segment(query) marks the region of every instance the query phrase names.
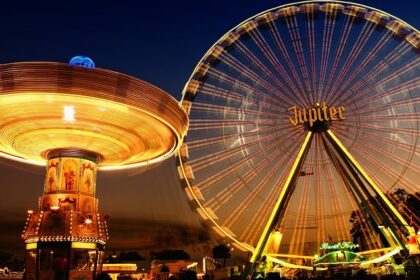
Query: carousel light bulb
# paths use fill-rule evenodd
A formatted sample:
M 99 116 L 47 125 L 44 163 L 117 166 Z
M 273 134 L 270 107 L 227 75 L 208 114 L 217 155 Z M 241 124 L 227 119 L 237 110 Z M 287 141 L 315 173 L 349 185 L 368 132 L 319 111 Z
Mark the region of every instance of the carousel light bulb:
M 74 108 L 73 106 L 69 106 L 65 105 L 64 108 L 63 116 L 63 120 L 67 122 L 74 122 L 75 120 L 74 113 Z

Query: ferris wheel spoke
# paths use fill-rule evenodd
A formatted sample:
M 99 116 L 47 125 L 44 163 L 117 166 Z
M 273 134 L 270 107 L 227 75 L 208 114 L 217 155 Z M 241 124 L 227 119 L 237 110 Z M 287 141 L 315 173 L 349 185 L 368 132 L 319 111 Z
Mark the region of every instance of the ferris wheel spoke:
M 199 139 L 194 138 L 194 140 L 189 140 L 188 144 L 188 148 L 190 151 L 210 146 L 213 146 L 217 144 L 222 144 L 228 141 L 232 141 L 233 140 L 250 138 L 254 137 L 258 135 L 263 135 L 271 132 L 278 131 L 277 127 L 271 126 L 267 127 L 264 127 L 257 129 L 240 133 L 241 132 L 229 134 L 218 134 L 212 137 L 201 138 Z
M 195 131 L 196 132 L 204 130 L 212 131 L 219 131 L 221 132 L 226 129 L 235 129 L 239 126 L 243 127 L 243 128 L 247 127 L 248 129 L 252 130 L 251 127 L 254 129 L 258 128 L 269 127 L 270 123 L 269 121 L 265 122 L 265 121 L 258 122 L 254 121 L 237 121 L 235 124 L 235 121 L 231 121 L 233 122 L 222 124 L 224 123 L 208 125 L 206 129 L 197 125 L 196 126 L 192 125 L 191 127 L 191 131 Z
M 267 196 L 268 198 L 266 203 L 260 205 L 250 224 L 249 229 L 240 237 L 247 241 L 254 240 L 260 237 L 263 229 L 266 225 L 266 220 L 261 218 L 270 216 L 270 210 L 273 208 L 266 205 L 271 206 L 276 204 L 275 198 L 279 196 L 281 189 L 279 188 L 271 188 L 270 192 Z M 291 170 L 293 163 L 292 159 L 296 157 L 293 154 L 289 159 L 283 158 L 283 160 L 277 162 L 275 168 L 271 170 L 269 176 L 265 176 L 263 180 L 258 185 L 256 195 L 263 190 L 263 189 L 272 177 L 279 173 L 278 172 L 280 167 L 284 166 L 286 168 L 283 170 Z M 283 185 L 286 179 L 287 173 L 283 172 L 277 179 L 274 183 L 275 186 Z M 289 150 L 297 151 L 301 142 L 302 141 L 295 141 L 293 147 Z M 231 221 L 231 223 L 239 221 L 237 220 L 235 221 Z M 243 209 L 247 209 L 244 206 Z
M 286 98 L 290 103 L 290 96 L 293 97 L 290 91 L 284 88 L 285 92 L 289 95 L 282 95 L 278 90 L 274 90 L 271 88 L 266 89 L 263 92 L 253 85 L 245 82 L 236 80 L 235 78 L 217 69 L 212 68 L 207 71 L 207 75 L 213 77 L 219 81 L 219 82 L 223 82 L 224 86 L 229 86 L 229 88 L 234 88 L 242 91 L 245 93 L 254 93 L 258 95 L 268 96 L 270 93 L 275 95 L 278 98 L 272 100 L 275 102 L 283 106 L 285 102 L 288 103 L 283 99 Z M 261 88 L 264 89 L 264 87 Z
M 344 127 L 344 128 L 348 127 L 352 127 L 357 131 L 361 130 L 362 131 L 374 131 L 380 133 L 390 133 L 390 138 L 392 138 L 392 132 L 394 135 L 407 136 L 416 137 L 418 136 L 418 132 L 413 129 L 403 128 L 387 127 L 383 127 L 375 125 L 367 124 L 358 124 L 357 127 L 353 124 L 341 124 L 340 126 Z
M 268 204 L 269 206 L 275 205 L 276 202 L 275 199 L 279 194 L 281 190 L 277 188 L 272 188 L 270 192 L 265 206 L 263 203 L 259 208 L 256 214 L 251 221 L 251 225 L 248 231 L 244 233 L 241 237 L 245 240 L 253 241 L 257 240 L 262 237 L 262 233 L 264 228 L 267 224 L 265 219 L 262 219 L 262 217 L 267 217 L 270 215 L 270 211 L 271 207 L 267 207 Z M 286 180 L 286 173 L 283 173 L 275 184 L 278 185 Z M 289 162 L 289 163 L 286 167 L 288 170 L 292 166 L 293 162 Z
M 298 191 L 295 189 L 299 187 L 303 190 L 299 195 L 298 210 L 291 236 L 292 236 L 292 240 L 288 243 L 293 244 L 297 244 L 297 246 L 289 246 L 289 254 L 303 254 L 303 250 L 301 250 L 301 245 L 304 241 L 304 237 L 306 225 L 306 218 L 308 210 L 309 192 L 310 187 L 309 184 L 309 176 L 305 176 L 303 181 L 303 187 L 297 181 L 294 192 L 294 196 L 297 196 Z M 310 152 L 308 152 L 309 157 Z
M 374 173 L 373 176 L 372 176 L 376 182 L 378 182 L 379 185 L 386 185 L 386 181 L 384 180 L 382 176 L 376 176 Z M 398 211 L 406 217 L 410 217 L 411 212 L 407 212 L 404 208 L 398 208 Z M 390 195 L 387 196 L 387 197 L 394 207 L 397 207 L 398 204 L 396 200 Z M 387 214 L 389 219 L 391 219 L 391 218 L 387 212 L 386 215 Z M 390 170 L 388 167 L 387 170 Z M 372 160 L 372 158 L 369 159 Z M 404 187 L 404 185 L 401 186 Z
M 196 186 L 202 190 L 203 191 L 204 191 L 212 186 L 217 182 L 223 179 L 225 177 L 223 176 L 228 176 L 244 165 L 247 164 L 248 161 L 253 159 L 265 153 L 271 149 L 273 149 L 277 144 L 278 143 L 274 142 L 265 147 L 264 149 L 258 151 L 258 152 L 248 155 L 241 159 L 242 160 L 237 161 L 228 167 L 224 169 L 218 173 L 207 177 L 203 180 L 197 183 Z
M 379 63 L 376 63 L 371 66 L 369 72 L 363 75 L 355 84 L 350 87 L 343 87 L 341 91 L 340 90 L 340 95 L 336 95 L 332 102 L 336 101 L 339 96 L 341 100 L 348 102 L 349 97 L 353 99 L 354 92 L 359 99 L 364 95 L 359 94 L 361 88 L 366 87 L 366 81 L 372 80 L 385 71 L 389 68 L 389 65 L 391 65 L 403 57 L 411 48 L 405 42 L 401 42 L 398 46 L 389 53 L 386 58 L 382 59 Z M 367 65 L 370 61 L 367 60 L 362 62 L 364 69 L 368 69 Z M 413 61 L 412 61 L 402 67 L 406 69 L 408 65 L 413 64 Z M 414 65 L 415 64 L 418 63 L 418 59 L 415 59 Z M 396 71 L 390 74 L 395 74 Z M 355 79 L 356 75 L 352 78 Z
M 267 42 L 264 38 L 259 31 L 260 30 L 255 30 L 255 29 L 251 31 L 251 36 L 256 44 L 263 53 L 265 57 L 271 64 L 280 75 L 283 79 L 285 79 L 287 84 L 291 90 L 292 91 L 288 91 L 282 90 L 286 92 L 287 92 L 293 96 L 295 95 L 291 93 L 299 93 L 298 89 L 296 87 L 290 78 L 286 71 L 282 66 L 276 55 L 275 55 Z M 299 99 L 297 99 L 293 102 L 299 101 Z
M 359 207 L 360 206 L 356 205 L 355 199 L 359 201 L 359 203 L 367 199 L 363 197 L 361 197 L 355 198 L 353 194 L 352 196 L 348 190 L 347 192 L 348 196 L 353 208 L 360 224 L 361 231 L 363 232 L 364 236 L 366 236 L 368 241 L 369 240 L 376 242 L 373 244 L 370 242 L 367 243 L 367 248 L 370 249 L 374 249 L 379 248 L 380 241 L 374 230 L 373 231 L 362 216 L 360 212 L 360 211 L 355 210 L 359 208 Z M 339 177 L 343 183 L 344 184 L 346 185 L 347 189 L 351 189 L 352 188 L 348 185 L 348 181 L 344 180 L 343 176 L 345 172 L 342 166 L 342 165 L 339 164 L 339 160 L 337 156 L 333 153 L 332 154 L 332 158 L 331 156 L 332 161 L 336 168 L 336 169 L 341 171 Z
M 238 49 L 251 63 L 257 67 L 275 83 L 281 90 L 282 88 L 283 93 L 287 93 L 288 95 L 289 96 L 294 98 L 294 102 L 298 104 L 303 104 L 301 100 L 296 98 L 295 97 L 291 90 L 286 87 L 286 85 L 277 78 L 268 67 L 263 64 L 258 57 L 255 56 L 250 49 L 241 42 L 236 42 L 238 43 L 234 43 L 238 46 Z M 287 80 L 286 81 L 290 88 L 293 90 L 294 86 L 287 74 L 286 75 L 282 77 Z M 277 90 L 273 92 L 276 96 L 282 99 L 283 97 L 281 93 L 277 92 Z
M 242 62 L 238 59 L 232 55 L 228 53 L 222 53 L 221 55 L 221 59 L 223 59 L 223 62 L 230 66 L 230 67 L 234 69 L 243 76 L 247 77 L 248 79 L 252 81 L 256 81 L 261 85 L 267 90 L 270 92 L 278 92 L 278 88 L 277 90 L 270 82 L 263 79 L 262 79 L 261 75 L 256 73 L 248 67 Z M 285 85 L 277 79 L 275 82 L 278 85 L 283 89 L 286 89 Z
M 420 120 L 420 112 L 414 112 L 412 113 L 403 113 L 396 115 L 384 115 L 384 114 L 372 116 L 362 115 L 364 116 L 357 116 L 357 119 L 364 122 L 370 121 L 375 120 L 373 121 L 384 122 L 389 122 L 394 120 L 397 121 L 412 121 L 413 123 L 418 120 Z
M 238 205 L 230 215 L 226 218 L 225 223 L 230 228 L 243 219 L 247 219 L 245 214 L 244 214 L 246 210 L 249 210 L 249 206 L 259 200 L 258 197 L 265 188 L 269 187 L 267 184 L 270 179 L 266 176 L 263 176 L 263 178 L 252 190 L 244 199 L 243 202 Z M 279 171 L 281 167 L 288 166 L 284 163 L 288 159 L 284 158 L 277 162 L 274 166 L 268 168 L 267 167 L 268 171 L 267 175 L 274 176 L 276 175 L 275 171 Z M 256 231 L 260 231 L 260 228 L 257 223 L 250 223 L 249 229 L 247 229 L 247 233 L 251 233 Z M 264 217 L 260 210 L 257 211 L 257 217 Z M 276 190 L 270 190 L 270 195 L 272 193 L 276 193 Z M 253 229 L 251 226 L 252 224 L 256 226 Z M 280 182 L 282 178 L 278 178 L 278 182 Z
M 322 238 L 326 237 L 326 228 L 324 216 L 325 210 L 323 199 L 324 195 L 324 190 L 321 182 L 323 182 L 323 174 L 321 164 L 315 164 L 316 168 L 316 173 L 314 173 L 315 177 L 316 184 L 316 215 L 318 218 L 318 225 L 319 229 L 317 232 L 317 238 L 318 244 L 321 244 Z M 316 159 L 321 159 L 321 163 L 322 161 L 321 157 L 323 149 L 322 143 L 319 141 L 319 137 L 315 137 L 314 140 L 315 140 L 316 154 Z
M 360 62 L 357 67 L 353 70 L 349 77 L 348 77 L 340 84 L 340 88 L 338 88 L 338 82 L 335 87 L 334 97 L 337 98 L 343 94 L 348 95 L 350 90 L 346 90 L 348 87 L 361 72 L 366 69 L 366 67 L 372 60 L 376 58 L 377 54 L 383 49 L 390 39 L 386 32 L 382 36 L 371 49 L 371 50 Z M 341 76 L 344 77 L 351 68 L 351 66 L 354 62 L 348 65 L 346 72 Z M 356 60 L 357 58 L 357 54 L 355 57 L 349 58 Z M 366 77 L 364 74 L 364 80 Z M 359 53 L 361 50 L 359 48 Z
M 377 148 L 371 144 L 361 139 L 358 140 L 365 145 L 354 146 L 353 148 L 360 156 L 358 157 L 368 161 L 364 166 L 373 166 L 380 170 L 384 170 L 384 172 L 381 172 L 381 176 L 390 177 L 393 182 L 399 183 L 402 187 L 406 188 L 415 192 L 411 186 L 415 186 L 416 183 L 412 181 L 408 178 L 401 175 L 402 174 L 393 170 L 396 168 L 390 168 L 388 164 L 384 164 L 385 160 L 381 162 L 377 162 L 377 157 L 372 156 L 372 151 L 379 153 L 385 159 L 389 159 L 386 161 L 393 161 L 399 164 L 402 169 L 410 169 L 415 172 L 417 171 L 415 167 L 408 164 L 406 159 L 398 158 L 386 151 L 382 149 Z M 368 168 L 367 169 L 372 177 L 378 172 L 374 172 Z M 388 191 L 388 189 L 383 189 L 384 193 Z M 371 150 L 366 149 L 365 147 L 371 148 Z M 386 184 L 382 186 L 386 186 Z M 340 135 L 340 133 L 337 134 Z M 345 136 L 342 137 L 345 138 Z
M 411 154 L 413 154 L 415 150 L 415 147 L 413 150 L 413 146 L 407 143 L 399 141 L 398 139 L 392 140 L 388 137 L 383 136 L 379 136 L 368 131 L 364 131 L 363 134 L 366 144 L 370 139 L 370 144 L 373 140 L 378 145 L 383 144 L 387 144 L 391 145 L 391 146 L 402 150 Z M 349 134 L 340 133 L 338 129 L 336 133 L 340 135 L 343 137 L 347 138 L 349 142 L 352 142 L 352 139 L 347 135 Z M 348 127 L 349 131 L 347 132 L 353 133 L 353 135 L 357 134 L 357 128 L 353 127 Z M 408 160 L 401 157 L 399 161 L 403 162 Z M 392 154 L 392 158 L 396 157 L 394 156 L 396 155 Z M 391 158 L 391 152 L 389 157 Z
M 344 189 L 344 193 L 347 198 L 347 200 L 350 204 L 351 205 L 351 209 L 354 210 L 358 208 L 358 206 L 356 202 L 355 201 L 356 199 L 352 194 L 349 187 L 347 182 L 344 179 L 344 175 L 340 172 L 340 168 L 338 164 L 337 159 L 336 157 L 330 157 L 332 163 L 335 169 L 338 173 L 337 180 L 342 184 L 340 184 Z M 343 226 L 348 221 L 343 220 L 344 216 L 341 222 L 342 222 Z M 350 238 L 349 236 L 345 236 L 345 237 L 348 241 Z M 349 233 L 349 231 L 346 232 Z
M 265 227 L 259 240 L 255 250 L 251 258 L 250 262 L 254 263 L 258 257 L 259 258 L 267 242 L 268 236 L 274 225 L 274 222 L 279 213 L 280 207 L 283 202 L 284 204 L 284 199 L 291 185 L 293 179 L 296 175 L 297 170 L 300 165 L 303 158 L 306 153 L 312 138 L 312 132 L 308 131 L 303 144 L 297 156 L 294 161 L 293 165 L 281 191 L 280 195 L 273 209 Z
M 312 100 L 311 104 L 315 104 L 316 100 L 318 100 L 318 92 L 316 92 L 317 88 L 317 71 L 316 54 L 315 56 L 316 50 L 315 28 L 315 24 L 313 20 L 314 16 L 314 12 L 313 11 L 305 14 L 307 28 L 308 36 L 308 42 L 310 55 L 311 75 L 310 75 L 312 79 L 311 84 L 311 92 Z
M 342 30 L 338 46 L 331 69 L 328 79 L 327 85 L 331 85 L 333 82 L 333 77 L 334 77 L 339 64 L 340 59 L 341 59 L 347 42 L 352 29 L 353 23 L 356 17 L 350 16 L 345 18 L 346 20 Z M 328 100 L 324 93 L 323 89 L 326 69 L 327 63 L 327 58 L 323 57 L 322 61 L 325 63 L 323 65 L 324 69 L 324 78 L 320 79 L 319 86 L 320 87 L 319 94 L 321 94 L 320 100 Z M 324 31 L 327 26 L 327 24 L 324 28 Z M 331 37 L 328 41 L 331 42 Z M 324 56 L 324 52 L 321 54 Z M 321 69 L 321 73 L 323 73 L 322 71 Z
M 286 17 L 285 19 L 289 32 L 292 42 L 293 49 L 298 62 L 299 68 L 303 78 L 303 83 L 305 87 L 305 99 L 309 101 L 309 104 L 313 104 L 312 100 L 310 100 L 310 94 L 311 90 L 309 77 L 307 67 L 305 62 L 305 58 L 303 56 L 303 49 L 296 18 L 294 15 L 290 17 Z
M 371 178 L 365 173 L 362 177 L 367 181 L 369 181 L 369 183 L 372 187 L 373 182 L 383 184 L 383 181 L 381 180 L 373 173 L 370 174 Z M 375 190 L 377 194 L 381 195 L 382 201 L 385 202 L 389 209 L 390 208 L 396 210 L 394 206 L 392 204 L 382 192 L 376 189 L 378 186 L 375 184 Z M 372 206 L 374 207 L 378 207 L 382 205 L 378 200 L 379 199 L 376 195 L 375 197 L 371 197 L 373 198 L 377 201 L 376 206 Z M 394 239 L 400 246 L 404 246 L 398 238 Z M 375 209 L 375 211 L 384 211 L 384 215 L 388 215 L 385 210 Z M 411 232 L 412 228 L 407 225 L 405 225 L 410 232 Z M 362 170 L 362 172 L 366 172 L 362 169 L 358 167 L 356 167 L 360 170 L 358 171 Z M 388 219 L 388 221 L 391 221 L 389 216 L 385 219 Z M 365 164 L 366 164 L 366 161 L 361 162 Z M 398 218 L 402 218 L 401 214 Z M 398 213 L 399 215 L 399 212 L 395 212 Z
M 212 112 L 216 114 L 220 114 L 220 112 L 234 116 L 238 116 L 238 114 L 243 114 L 255 116 L 265 116 L 269 117 L 278 118 L 279 114 L 278 113 L 266 112 L 257 110 L 245 109 L 238 109 L 230 106 L 216 105 L 212 105 L 204 103 L 197 103 L 194 108 L 191 109 L 191 111 L 196 112 L 194 111 L 201 112 Z
M 272 83 L 261 78 L 261 75 L 256 73 L 248 67 L 247 67 L 240 61 L 230 54 L 226 53 L 221 54 L 221 58 L 225 58 L 226 62 L 224 62 L 243 76 L 247 77 L 252 83 L 256 82 L 262 86 L 267 92 L 274 93 L 278 98 L 288 100 L 289 104 L 293 104 L 298 100 L 294 99 L 289 98 L 294 96 L 290 95 L 291 91 L 281 82 L 277 79 L 274 81 L 284 93 L 289 93 L 290 96 L 290 97 L 286 95 L 282 95 L 278 88 L 273 87 Z M 265 94 L 263 95 L 272 99 L 271 95 Z M 220 73 L 215 73 L 215 75 L 220 75 Z M 270 78 L 274 77 L 271 73 Z M 293 86 L 292 89 L 293 91 Z
M 359 147 L 363 149 L 370 148 L 372 153 L 374 151 L 385 157 L 385 159 L 387 159 L 395 163 L 399 163 L 401 165 L 406 165 L 407 163 L 407 159 L 405 159 L 385 149 L 384 147 L 377 144 L 375 145 L 373 141 L 368 141 L 369 138 L 365 137 L 361 137 L 357 140 L 364 145 L 356 145 L 352 146 L 355 148 L 359 148 Z M 344 134 L 339 131 L 337 131 L 337 135 L 339 135 L 344 138 L 350 142 L 352 141 L 352 138 L 348 136 L 350 135 L 348 133 Z M 413 150 L 409 150 L 409 152 L 413 153 Z M 383 162 L 379 163 L 382 167 L 383 163 Z
M 384 99 L 385 96 L 390 99 L 391 97 L 404 94 L 409 91 L 412 91 L 416 89 L 420 88 L 420 78 L 412 80 L 400 84 L 396 86 L 385 91 L 380 92 L 370 95 L 370 93 L 374 92 L 376 88 L 385 86 L 387 82 L 391 82 L 393 81 L 381 81 L 360 92 L 359 97 L 365 95 L 370 97 L 366 97 L 362 100 L 357 99 L 357 97 L 352 98 L 347 101 L 355 107 L 355 108 L 372 103 L 376 101 Z M 400 78 L 399 74 L 397 71 L 394 75 L 394 78 Z M 389 106 L 393 106 L 393 103 L 389 103 Z M 411 68 L 406 70 L 412 70 Z
M 196 120 L 193 122 L 191 122 L 190 127 L 194 130 L 199 130 L 204 129 L 201 127 L 205 126 L 208 129 L 223 129 L 231 127 L 236 127 L 240 126 L 253 125 L 261 127 L 274 125 L 278 123 L 278 121 L 272 119 L 264 119 L 258 118 L 260 119 L 251 120 L 247 120 L 229 119 L 225 120 L 213 119 L 208 119 Z M 286 127 L 285 125 L 284 128 Z
M 328 134 L 334 142 L 343 152 L 346 156 L 354 165 L 364 178 L 370 185 L 375 191 L 378 196 L 384 201 L 390 211 L 397 217 L 400 222 L 407 230 L 410 235 L 415 235 L 414 230 L 405 220 L 401 215 L 389 201 L 388 199 L 378 186 L 369 176 L 362 167 L 356 160 L 349 152 L 341 142 L 334 134 L 331 130 L 327 130 Z
M 261 192 L 267 185 L 267 184 L 272 177 L 279 173 L 281 167 L 285 167 L 286 170 L 291 166 L 292 162 L 288 157 L 283 157 L 276 159 L 274 167 L 270 165 L 270 168 L 265 169 L 267 173 L 263 178 L 257 185 L 257 186 L 252 189 L 248 196 L 244 199 L 242 204 L 234 210 L 233 214 L 226 220 L 226 224 L 230 226 L 237 222 L 239 218 L 247 208 L 249 204 L 253 202 L 254 200 Z M 295 141 L 286 149 L 295 151 L 301 141 Z M 276 184 L 277 186 L 281 182 L 281 178 Z M 272 193 L 280 190 L 273 190 L 276 188 L 273 188 Z M 269 197 L 276 194 L 270 193 Z M 272 162 L 267 160 L 266 162 L 271 164 Z M 259 217 L 263 217 L 264 216 L 256 215 Z
M 226 160 L 230 158 L 237 153 L 242 153 L 244 149 L 249 149 L 257 145 L 263 144 L 268 141 L 275 139 L 272 135 L 271 137 L 266 139 L 262 139 L 262 141 L 258 140 L 248 144 L 239 146 L 235 148 L 225 152 L 226 151 L 221 151 L 198 159 L 191 162 L 190 163 L 194 168 L 197 171 L 210 166 L 215 165 L 220 162 Z M 264 151 L 265 150 L 260 150 L 260 152 Z
M 408 163 L 407 159 L 396 155 L 390 152 L 379 145 L 374 145 L 370 142 L 369 142 L 362 138 L 359 139 L 359 140 L 361 144 L 365 144 L 360 146 L 363 147 L 370 148 L 369 154 L 373 151 L 377 152 L 378 153 L 386 159 L 389 159 L 389 161 L 392 161 L 400 166 L 404 166 L 404 167 L 412 170 L 413 171 L 417 171 L 418 169 L 411 165 L 406 164 Z M 397 174 L 393 170 L 392 174 L 393 173 Z M 366 151 L 368 150 L 366 149 L 362 149 Z
M 327 72 L 327 67 L 331 48 L 333 32 L 335 25 L 336 15 L 335 11 L 328 16 L 325 16 L 324 22 L 324 26 L 322 34 L 322 42 L 321 59 L 320 78 L 318 86 L 318 96 L 321 96 L 321 100 L 325 100 L 325 92 L 326 88 L 324 89 L 325 80 Z M 343 32 L 341 39 L 341 41 L 344 35 Z
M 268 165 L 281 154 L 281 150 L 277 150 L 268 157 L 268 158 L 261 161 L 256 164 L 255 168 L 249 169 L 234 181 L 225 188 L 215 195 L 211 199 L 207 201 L 206 206 L 216 210 L 224 205 L 228 202 L 235 197 L 235 195 L 245 187 L 249 185 L 249 182 L 259 175 L 264 175 L 261 171 L 265 171 Z M 235 216 L 235 212 L 239 211 L 240 206 L 234 209 L 234 211 L 225 221 L 226 224 L 229 225 L 228 218 Z M 243 207 L 247 206 L 249 199 L 245 198 L 242 203 Z M 255 196 L 252 196 L 252 199 L 255 199 Z M 251 191 L 254 192 L 255 188 Z
M 271 28 L 271 34 L 273 37 L 277 47 L 283 57 L 286 61 L 286 63 L 292 75 L 295 82 L 299 88 L 296 92 L 298 93 L 299 99 L 306 100 L 304 99 L 302 94 L 304 91 L 304 87 L 302 83 L 292 62 L 292 60 L 288 52 L 284 42 L 276 25 L 271 22 L 270 21 L 269 25 Z M 305 102 L 304 105 L 311 105 L 307 102 Z
M 330 200 L 332 207 L 333 214 L 334 213 L 340 213 L 342 212 L 341 207 L 341 205 L 338 199 L 335 183 L 334 183 L 332 167 L 331 165 L 327 165 L 325 170 L 326 172 L 326 177 L 327 181 L 328 191 L 330 195 Z M 344 221 L 343 217 L 339 217 L 338 220 L 334 219 L 334 225 L 337 230 L 337 239 L 340 240 L 346 240 L 346 236 L 344 234 L 345 230 L 344 226 L 346 223 L 346 221 Z M 325 140 L 323 142 L 324 150 L 328 150 L 330 148 L 326 145 Z M 326 154 L 324 152 L 323 154 L 323 159 L 326 160 L 328 159 Z
M 244 144 L 220 151 L 215 153 L 200 157 L 196 159 L 190 161 L 189 164 L 197 171 L 212 165 L 216 165 L 216 164 L 229 158 L 238 153 L 242 153 L 246 149 L 250 149 L 258 145 L 263 145 L 269 142 L 273 142 L 272 140 L 276 139 L 276 133 L 273 133 L 255 140 L 248 143 Z M 267 151 L 263 149 L 262 149 L 261 151 Z
M 416 104 L 420 103 L 420 96 L 418 97 L 414 97 L 410 99 L 404 99 L 392 102 L 392 103 L 376 105 L 373 106 L 363 107 L 359 109 L 356 108 L 354 111 L 354 114 L 371 114 L 377 112 L 388 110 L 392 110 L 398 108 L 410 106 L 414 106 Z M 399 93 L 404 93 L 404 91 L 400 89 L 396 90 L 397 91 L 401 92 Z
M 365 46 L 369 38 L 374 30 L 374 24 L 366 21 L 356 41 L 349 53 L 350 53 L 346 60 L 337 77 L 332 85 L 328 85 L 328 89 L 326 92 L 326 100 L 327 100 L 332 91 L 333 93 L 337 91 L 339 85 L 341 85 L 344 78 L 347 73 L 350 69 L 350 68 L 357 59 L 361 51 Z
M 204 84 L 200 89 L 200 93 L 219 99 L 224 100 L 224 102 L 231 102 L 233 101 L 238 103 L 238 106 L 241 106 L 242 103 L 250 104 L 254 106 L 257 106 L 264 109 L 272 110 L 278 112 L 284 112 L 288 107 L 287 103 L 281 103 L 278 99 L 271 96 L 271 95 L 260 93 L 258 96 L 262 97 L 267 100 L 273 102 L 266 102 L 263 100 L 258 100 L 247 95 L 243 95 L 234 91 L 213 85 Z M 275 102 L 276 104 L 271 103 Z

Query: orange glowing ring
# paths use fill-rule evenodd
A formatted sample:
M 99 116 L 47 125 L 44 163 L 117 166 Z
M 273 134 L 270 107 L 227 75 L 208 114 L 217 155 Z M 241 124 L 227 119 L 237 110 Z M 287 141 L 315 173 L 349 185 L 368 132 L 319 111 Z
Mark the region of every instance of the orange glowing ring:
M 157 163 L 171 156 L 179 148 L 188 126 L 188 118 L 184 110 L 176 100 L 164 91 L 148 83 L 130 76 L 104 69 L 89 69 L 70 66 L 62 63 L 46 62 L 26 62 L 0 65 L 0 156 L 15 160 L 38 165 L 45 165 L 47 152 L 59 148 L 68 148 L 85 150 L 97 153 L 100 157 L 99 167 L 103 170 L 118 169 L 141 166 Z M 70 116 L 65 113 L 66 109 L 70 109 Z

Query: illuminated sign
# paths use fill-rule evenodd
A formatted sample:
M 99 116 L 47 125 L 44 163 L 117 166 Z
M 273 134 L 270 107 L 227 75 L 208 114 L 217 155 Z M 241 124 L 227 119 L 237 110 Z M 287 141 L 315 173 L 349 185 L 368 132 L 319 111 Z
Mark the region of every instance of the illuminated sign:
M 289 119 L 290 124 L 294 126 L 301 124 L 309 123 L 309 127 L 313 126 L 315 122 L 320 121 L 320 122 L 327 121 L 331 121 L 344 120 L 347 118 L 344 116 L 345 106 L 334 107 L 336 106 L 327 106 L 326 102 L 322 102 L 322 107 L 320 102 L 316 103 L 314 108 L 300 108 L 296 106 L 293 106 L 287 109 L 293 114 Z
M 351 242 L 340 242 L 342 243 L 338 243 L 331 245 L 327 243 L 323 243 L 320 248 L 322 250 L 337 250 L 346 249 L 353 250 L 359 247 L 359 244 L 355 244 Z
M 37 247 L 37 243 L 35 242 L 33 243 L 27 243 L 26 246 L 26 250 L 36 249 Z

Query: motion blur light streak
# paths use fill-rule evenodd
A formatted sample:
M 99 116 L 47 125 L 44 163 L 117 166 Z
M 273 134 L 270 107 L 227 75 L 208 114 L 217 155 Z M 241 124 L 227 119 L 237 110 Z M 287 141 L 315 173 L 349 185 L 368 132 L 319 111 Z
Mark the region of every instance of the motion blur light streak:
M 188 119 L 184 110 L 177 101 L 161 90 L 145 82 L 126 75 L 98 68 L 86 68 L 85 61 L 76 61 L 77 67 L 60 63 L 42 62 L 15 63 L 0 65 L 1 86 L 0 95 L 0 152 L 9 158 L 22 160 L 28 163 L 46 164 L 46 175 L 43 193 L 39 200 L 38 211 L 29 211 L 22 236 L 26 244 L 25 279 L 79 278 L 94 279 L 101 272 L 105 244 L 108 239 L 106 215 L 100 215 L 96 195 L 96 182 L 98 165 L 113 169 L 148 166 L 170 157 L 180 146 L 188 125 Z M 80 258 L 81 254 L 88 254 L 88 258 Z
M 418 148 L 420 89 L 419 79 L 420 63 L 418 55 L 420 36 L 417 30 L 405 22 L 378 9 L 354 3 L 338 1 L 306 1 L 279 6 L 263 12 L 244 21 L 222 36 L 206 53 L 197 65 L 184 88 L 182 103 L 189 113 L 191 129 L 185 139 L 179 159 L 181 183 L 196 200 L 201 215 L 207 217 L 217 231 L 243 248 L 253 248 L 251 262 L 257 261 L 264 252 L 269 236 L 275 228 L 283 234 L 278 254 L 305 257 L 320 253 L 320 245 L 325 242 L 340 242 L 352 240 L 352 220 L 360 223 L 363 234 L 361 250 L 373 252 L 398 242 L 403 251 L 407 253 L 400 236 L 415 235 L 414 229 L 419 227 L 417 215 L 410 226 L 407 221 L 411 211 L 403 207 L 397 209 L 393 192 L 400 188 L 418 198 L 420 174 L 420 152 Z M 383 241 L 377 234 L 384 234 L 375 226 L 384 222 L 392 224 L 395 230 L 390 228 L 389 240 Z M 301 152 L 302 144 L 308 142 L 308 149 Z M 303 152 L 304 156 L 302 163 L 297 163 Z M 341 110 L 338 122 L 336 115 Z
M 112 71 L 98 68 L 94 69 L 74 68 L 65 64 L 46 62 L 30 62 L 0 65 L 0 73 L 5 76 L 11 76 L 10 80 L 2 80 L 3 88 L 0 98 L 2 106 L 2 123 L 0 127 L 0 152 L 10 158 L 14 158 L 29 163 L 44 164 L 48 151 L 59 148 L 69 148 L 96 151 L 100 154 L 99 167 L 108 170 L 144 166 L 159 162 L 170 157 L 179 147 L 188 125 L 188 120 L 178 102 L 166 93 L 143 81 Z M 13 87 L 8 87 L 6 83 L 13 83 Z

